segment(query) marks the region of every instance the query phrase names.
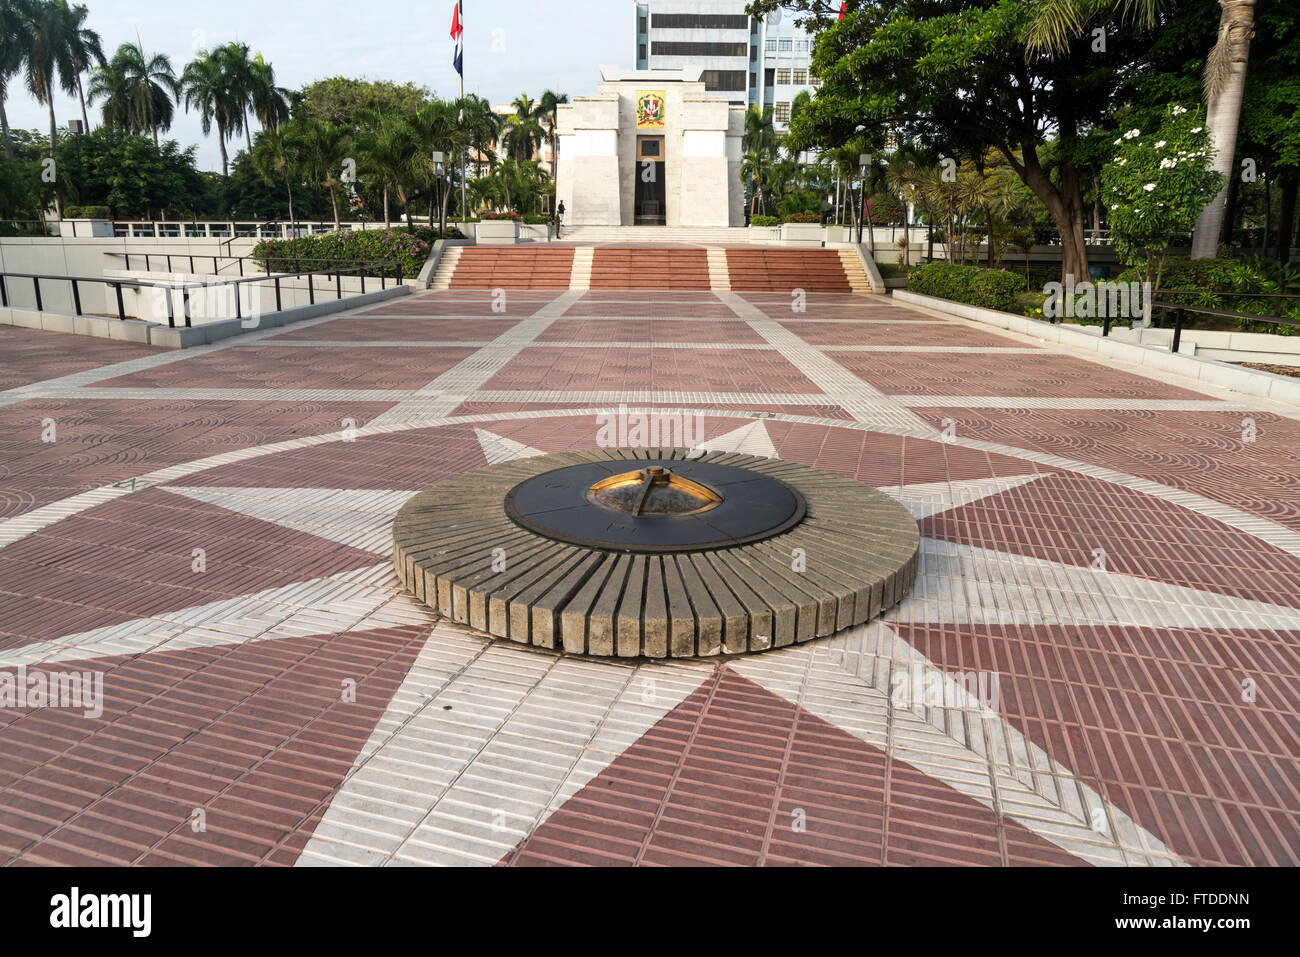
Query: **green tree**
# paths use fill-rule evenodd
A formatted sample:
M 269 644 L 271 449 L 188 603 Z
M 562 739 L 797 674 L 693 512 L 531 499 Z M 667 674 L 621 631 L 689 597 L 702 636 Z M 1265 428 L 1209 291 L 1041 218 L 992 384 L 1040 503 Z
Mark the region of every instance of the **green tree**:
M 202 130 L 206 136 L 216 126 L 222 161 L 222 175 L 229 176 L 229 162 L 226 144 L 233 134 L 240 132 L 240 93 L 236 79 L 230 75 L 227 56 L 219 51 L 200 51 L 198 56 L 184 68 L 180 80 L 186 110 L 195 109 L 199 113 Z
M 837 21 L 838 8 L 823 0 L 795 0 L 787 4 L 806 12 L 820 28 L 811 69 L 824 80 L 817 94 L 792 125 L 788 147 L 795 150 L 836 146 L 860 134 L 879 142 L 887 129 L 948 154 L 980 157 L 995 148 L 1051 213 L 1062 242 L 1063 272 L 1083 276 L 1087 271 L 1083 201 L 1076 149 L 1091 127 L 1104 123 L 1115 106 L 1114 94 L 1130 71 L 1140 69 L 1150 37 L 1135 25 L 1113 18 L 1105 22 L 1109 38 L 1104 51 L 1075 47 L 1054 56 L 1030 50 L 1026 41 L 1034 10 L 1019 0 L 863 0 Z M 1060 150 L 1054 175 L 1045 168 L 1042 152 L 1051 138 Z M 760 13 L 779 5 L 778 0 L 756 0 L 750 7 Z
M 537 102 L 525 94 L 520 94 L 512 103 L 515 113 L 506 117 L 503 144 L 510 156 L 518 162 L 524 162 L 533 158 L 544 133 L 542 123 L 542 112 Z
M 140 43 L 121 44 L 107 65 L 92 73 L 89 94 L 91 102 L 103 99 L 103 123 L 134 133 L 150 133 L 156 146 L 159 141 L 159 131 L 169 131 L 174 119 L 176 99 L 181 91 L 170 60 L 165 54 L 147 54 Z
M 310 117 L 354 129 L 361 125 L 359 113 L 413 115 L 429 99 L 429 90 L 411 83 L 399 84 L 387 81 L 369 81 L 335 76 L 308 84 L 302 91 L 302 111 Z
M 288 211 L 290 222 L 296 222 L 293 197 L 293 183 L 302 173 L 302 145 L 298 137 L 299 131 L 286 125 L 278 129 L 265 129 L 259 132 L 255 146 L 249 153 L 254 168 L 268 185 L 278 181 L 284 184 L 288 201 Z
M 102 46 L 102 40 L 97 32 L 84 25 L 89 12 L 85 5 L 74 5 L 70 9 L 72 36 L 71 47 L 73 63 L 76 70 L 76 86 L 82 117 L 84 132 L 91 129 L 87 114 L 85 91 L 83 85 L 81 75 L 105 64 L 105 58 Z
M 56 87 L 71 95 L 77 92 L 79 75 L 78 52 L 81 48 L 78 20 L 65 0 L 33 0 L 21 6 L 25 21 L 21 26 L 28 34 L 25 52 L 25 76 L 27 88 L 38 102 L 48 107 L 49 121 L 49 155 L 54 157 L 57 147 L 57 125 L 53 100 Z
M 1102 169 L 1102 184 L 1110 211 L 1111 233 L 1118 253 L 1132 265 L 1144 259 L 1155 290 L 1159 290 L 1170 243 L 1174 236 L 1191 228 L 1207 203 L 1222 187 L 1223 175 L 1213 168 L 1213 141 L 1202 114 L 1174 104 L 1156 130 L 1144 136 L 1138 128 L 1128 130 L 1114 141 L 1117 156 Z
M 338 199 L 338 190 L 342 183 L 343 166 L 348 156 L 351 138 L 345 129 L 337 125 L 303 117 L 273 128 L 272 131 L 291 128 L 290 137 L 296 142 L 300 152 L 303 169 L 309 181 L 328 188 L 335 229 L 341 226 Z
M 552 162 L 551 167 L 552 179 L 556 176 L 558 165 L 558 107 L 569 102 L 568 95 L 547 89 L 543 93 L 539 102 L 539 110 L 543 118 L 550 141 Z
M 10 159 L 13 155 L 12 142 L 6 109 L 9 81 L 21 70 L 28 55 L 30 38 L 25 28 L 28 21 L 27 0 L 0 0 L 0 134 L 3 138 L 4 156 Z M 17 182 L 19 177 L 15 174 L 12 182 Z

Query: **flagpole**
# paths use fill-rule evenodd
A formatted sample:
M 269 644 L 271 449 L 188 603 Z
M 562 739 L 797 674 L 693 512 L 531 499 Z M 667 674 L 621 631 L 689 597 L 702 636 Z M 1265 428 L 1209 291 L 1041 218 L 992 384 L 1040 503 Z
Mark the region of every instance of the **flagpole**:
M 464 95 L 463 62 L 462 54 L 462 71 L 460 75 L 460 113 L 462 138 L 461 187 L 461 219 L 464 224 L 468 219 L 468 211 L 466 206 L 467 140 L 464 136 L 464 109 L 463 105 Z

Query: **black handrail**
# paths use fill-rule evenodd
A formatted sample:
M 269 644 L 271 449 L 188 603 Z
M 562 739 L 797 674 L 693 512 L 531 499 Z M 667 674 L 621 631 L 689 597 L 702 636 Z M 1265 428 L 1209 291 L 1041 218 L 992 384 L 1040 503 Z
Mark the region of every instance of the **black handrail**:
M 1275 300 L 1272 316 L 1254 313 L 1203 306 L 1192 303 L 1168 301 L 1161 299 L 1152 301 L 1152 309 L 1160 309 L 1161 323 L 1166 325 L 1169 311 L 1174 311 L 1174 333 L 1170 351 L 1176 353 L 1180 347 L 1184 315 L 1188 313 L 1259 322 L 1300 328 L 1300 321 L 1281 316 L 1284 303 L 1288 301 L 1300 301 L 1300 294 L 1290 293 L 1242 293 L 1227 291 L 1216 292 L 1207 290 L 1187 289 L 1161 289 L 1158 295 L 1163 296 L 1193 295 L 1200 297 L 1239 299 L 1270 299 Z
M 184 325 L 191 328 L 190 290 L 235 286 L 235 318 L 242 318 L 238 285 L 272 281 L 275 291 L 277 312 L 282 309 L 281 280 L 308 277 L 309 304 L 316 302 L 314 276 L 334 277 L 337 300 L 343 300 L 341 275 L 360 271 L 363 294 L 365 286 L 365 270 L 364 265 L 323 270 L 265 274 L 241 278 L 216 279 L 205 282 L 168 283 L 142 280 L 6 272 L 0 274 L 0 307 L 10 308 L 10 279 L 28 279 L 32 281 L 38 311 L 44 311 L 44 299 L 40 285 L 41 281 L 65 281 L 71 283 L 75 314 L 82 317 L 83 313 L 79 283 L 100 283 L 115 289 L 119 321 L 127 320 L 122 292 L 123 287 L 136 288 L 165 289 L 169 328 L 177 327 L 172 293 L 178 289 L 182 292 Z M 381 289 L 386 288 L 387 274 L 380 273 Z

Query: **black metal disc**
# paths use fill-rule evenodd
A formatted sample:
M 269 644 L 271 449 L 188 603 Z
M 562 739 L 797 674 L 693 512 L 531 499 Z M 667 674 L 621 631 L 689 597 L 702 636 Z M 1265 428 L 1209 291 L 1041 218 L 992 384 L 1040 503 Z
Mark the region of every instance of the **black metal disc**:
M 506 495 L 505 512 L 516 524 L 551 539 L 609 551 L 655 553 L 726 548 L 771 538 L 797 525 L 807 513 L 803 495 L 779 480 L 748 470 L 705 462 L 665 459 L 628 460 L 624 459 L 579 464 L 550 471 L 521 482 Z M 694 513 L 636 516 L 596 505 L 588 499 L 588 490 L 598 481 L 630 470 L 659 466 L 714 490 L 723 500 L 714 507 Z

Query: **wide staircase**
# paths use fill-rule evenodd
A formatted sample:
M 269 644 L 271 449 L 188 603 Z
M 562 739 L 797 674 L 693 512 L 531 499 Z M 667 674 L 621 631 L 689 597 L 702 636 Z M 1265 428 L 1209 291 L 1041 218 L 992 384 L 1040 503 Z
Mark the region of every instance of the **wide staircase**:
M 731 289 L 738 291 L 788 291 L 794 288 L 802 288 L 808 291 L 837 292 L 871 291 L 860 263 L 852 250 L 818 248 L 804 249 L 770 247 L 766 248 L 730 248 L 725 251 Z M 846 268 L 852 263 L 862 275 L 857 290 Z M 849 257 L 840 256 L 841 251 L 849 253 Z
M 513 247 L 475 246 L 452 247 L 448 252 L 459 249 L 459 254 L 448 267 L 449 271 L 445 276 L 446 286 L 437 286 L 443 272 L 441 262 L 434 278 L 434 288 L 511 288 L 570 289 L 575 248 L 550 245 Z
M 532 244 L 512 247 L 448 246 L 431 280 L 432 289 L 558 289 L 764 291 L 787 292 L 798 287 L 809 292 L 868 293 L 872 290 L 860 260 L 853 249 L 768 247 L 693 248 L 678 246 L 570 246 Z

